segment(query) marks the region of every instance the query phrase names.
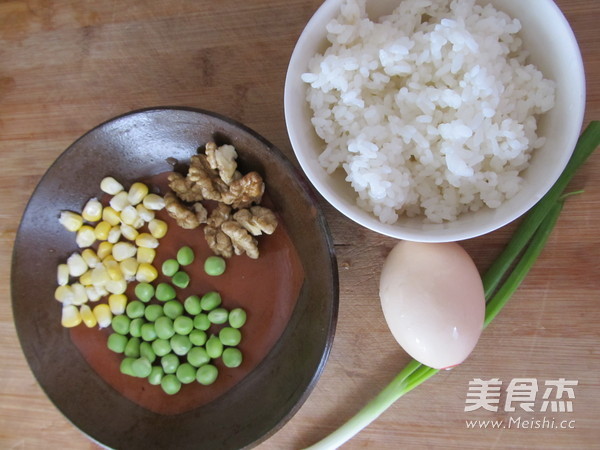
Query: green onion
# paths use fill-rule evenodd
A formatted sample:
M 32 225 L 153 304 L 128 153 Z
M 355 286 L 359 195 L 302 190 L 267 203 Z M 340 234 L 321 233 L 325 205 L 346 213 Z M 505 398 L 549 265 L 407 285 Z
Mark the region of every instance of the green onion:
M 559 217 L 564 199 L 571 194 L 564 195 L 564 191 L 575 173 L 600 144 L 600 121 L 592 121 L 581 136 L 570 160 L 560 177 L 549 191 L 526 215 L 505 249 L 490 267 L 482 279 L 486 301 L 484 328 L 494 319 L 523 281 L 544 247 Z M 352 418 L 328 436 L 309 448 L 314 449 L 332 449 L 340 446 L 373 421 L 398 399 L 440 371 L 412 360 L 383 390 Z M 496 289 L 520 254 L 521 257 L 505 280 L 501 287 Z
M 524 253 L 504 283 L 487 303 L 486 307 L 484 323 L 484 329 L 494 319 L 520 285 L 535 262 L 542 250 L 562 211 L 563 201 L 559 200 L 551 206 L 550 210 L 533 235 Z
M 573 153 L 563 172 L 557 181 L 544 197 L 528 212 L 505 249 L 488 270 L 483 277 L 484 292 L 487 300 L 497 287 L 511 265 L 529 241 L 552 207 L 559 199 L 576 172 L 594 151 L 600 142 L 600 121 L 594 121 L 589 124 L 580 137 Z

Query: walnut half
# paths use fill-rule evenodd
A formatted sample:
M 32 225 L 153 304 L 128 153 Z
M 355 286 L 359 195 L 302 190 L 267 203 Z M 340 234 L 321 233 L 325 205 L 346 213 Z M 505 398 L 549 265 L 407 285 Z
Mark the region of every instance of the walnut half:
M 204 234 L 209 247 L 215 255 L 221 256 L 225 258 L 229 258 L 233 256 L 233 246 L 231 240 L 220 228 L 216 228 L 210 225 L 206 225 L 204 228 Z
M 250 172 L 239 179 L 232 181 L 227 192 L 222 195 L 221 201 L 229 205 L 232 205 L 234 209 L 246 208 L 254 203 L 259 204 L 265 189 L 264 183 L 262 177 L 256 172 Z
M 248 231 L 255 236 L 261 235 L 263 233 L 270 235 L 274 232 L 278 224 L 276 216 L 270 209 L 260 206 L 253 206 L 248 209 L 244 208 L 234 213 L 233 218 L 239 223 Z
M 228 191 L 229 187 L 221 180 L 216 170 L 212 169 L 205 154 L 199 154 L 193 156 L 190 160 L 190 167 L 186 178 L 196 186 L 200 191 L 204 199 L 208 200 L 221 201 L 223 193 Z
M 188 202 L 200 201 L 204 198 L 202 194 L 201 187 L 191 181 L 185 176 L 177 172 L 173 172 L 168 175 L 169 186 L 179 199 Z
M 193 229 L 198 227 L 207 220 L 207 211 L 201 203 L 197 202 L 192 205 L 193 210 L 186 207 L 173 192 L 167 192 L 164 197 L 165 201 L 165 208 L 169 215 L 176 220 L 178 225 L 185 229 Z
M 226 221 L 221 226 L 221 230 L 230 238 L 235 254 L 240 255 L 244 253 L 249 257 L 256 260 L 259 256 L 258 244 L 255 238 L 245 229 L 238 223 L 234 221 Z
M 229 185 L 236 175 L 237 163 L 236 164 L 237 153 L 232 145 L 223 145 L 218 147 L 214 142 L 206 143 L 205 150 L 206 156 L 211 168 L 217 171 L 221 179 L 225 184 Z

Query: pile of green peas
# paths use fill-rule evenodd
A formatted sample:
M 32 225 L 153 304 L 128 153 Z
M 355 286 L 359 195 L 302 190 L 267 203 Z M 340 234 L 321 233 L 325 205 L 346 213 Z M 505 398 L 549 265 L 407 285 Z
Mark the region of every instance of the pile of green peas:
M 223 307 L 220 294 L 214 291 L 205 293 L 202 297 L 193 294 L 181 302 L 173 285 L 186 288 L 190 279 L 179 267 L 193 263 L 194 255 L 190 247 L 184 247 L 177 252 L 177 259 L 165 261 L 162 268 L 163 274 L 170 277 L 172 284 L 162 282 L 154 286 L 149 283 L 138 283 L 135 288 L 136 299 L 127 304 L 125 314 L 114 316 L 112 320 L 112 332 L 108 338 L 107 345 L 110 350 L 124 355 L 120 368 L 121 372 L 134 377 L 147 378 L 151 385 L 160 385 L 165 393 L 172 395 L 180 391 L 182 385 L 196 382 L 208 386 L 216 381 L 219 372 L 215 362 L 219 357 L 226 368 L 239 367 L 243 359 L 241 351 L 237 348 L 242 338 L 241 329 L 248 317 L 242 307 L 229 310 Z

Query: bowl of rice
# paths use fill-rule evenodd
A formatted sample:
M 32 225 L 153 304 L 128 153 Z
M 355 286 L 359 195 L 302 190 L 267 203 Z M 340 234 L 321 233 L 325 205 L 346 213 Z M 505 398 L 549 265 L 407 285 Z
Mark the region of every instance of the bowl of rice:
M 520 217 L 548 191 L 565 167 L 580 134 L 585 108 L 585 76 L 579 46 L 565 17 L 552 0 L 453 0 L 326 0 L 306 25 L 291 56 L 285 83 L 285 118 L 292 147 L 304 172 L 323 197 L 348 218 L 376 232 L 400 239 L 424 242 L 458 241 L 486 234 Z

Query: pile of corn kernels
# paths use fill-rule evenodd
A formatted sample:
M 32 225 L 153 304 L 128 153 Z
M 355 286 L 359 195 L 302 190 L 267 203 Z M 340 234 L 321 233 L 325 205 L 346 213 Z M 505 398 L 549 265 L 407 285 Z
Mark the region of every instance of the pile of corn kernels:
M 163 196 L 149 192 L 149 186 L 140 182 L 133 183 L 128 191 L 115 178 L 107 177 L 101 181 L 100 189 L 111 197 L 106 207 L 96 198 L 89 199 L 81 212 L 62 211 L 58 221 L 68 230 L 76 234 L 76 244 L 81 250 L 70 255 L 64 264 L 58 264 L 57 275 L 58 286 L 55 292 L 55 299 L 62 303 L 62 326 L 71 328 L 83 322 L 86 326 L 103 328 L 110 325 L 113 315 L 123 314 L 127 303 L 126 291 L 129 281 L 150 282 L 158 277 L 157 269 L 152 265 L 160 239 L 167 234 L 167 223 L 155 217 L 155 212 L 165 208 Z M 107 302 L 99 301 L 107 296 Z

